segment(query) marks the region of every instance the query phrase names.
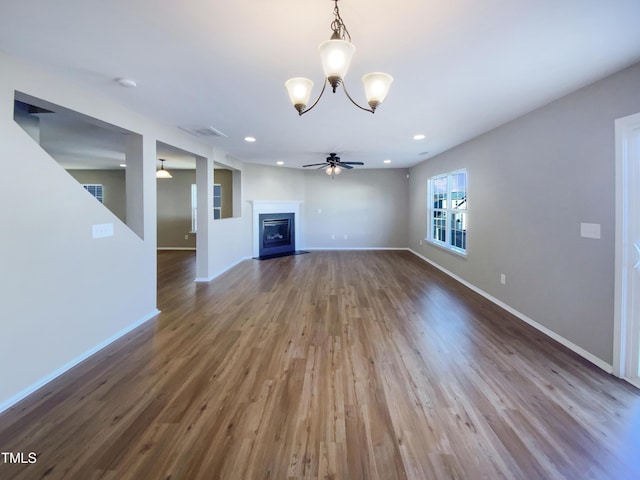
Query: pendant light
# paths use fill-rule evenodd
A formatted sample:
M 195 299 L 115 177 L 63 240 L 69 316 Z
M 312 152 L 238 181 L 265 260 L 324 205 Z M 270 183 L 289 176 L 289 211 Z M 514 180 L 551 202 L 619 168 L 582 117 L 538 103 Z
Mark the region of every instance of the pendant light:
M 156 172 L 156 178 L 159 179 L 163 179 L 172 178 L 172 176 L 169 171 L 164 169 L 164 159 L 159 159 L 161 163 L 161 167 Z

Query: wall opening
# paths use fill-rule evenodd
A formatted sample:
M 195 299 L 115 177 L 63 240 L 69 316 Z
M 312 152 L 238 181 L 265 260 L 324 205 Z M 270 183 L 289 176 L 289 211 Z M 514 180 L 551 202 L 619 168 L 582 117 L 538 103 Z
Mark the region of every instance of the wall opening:
M 214 220 L 237 217 L 241 217 L 241 171 L 227 166 L 215 161 L 214 166 Z
M 194 201 L 196 177 L 196 164 L 195 155 L 159 141 L 156 142 L 157 162 L 156 169 L 160 168 L 162 158 L 164 169 L 171 173 L 171 178 L 157 178 L 157 249 L 184 250 L 195 250 L 196 246 L 197 224 L 197 205 Z
M 82 186 L 86 191 L 123 222 L 127 224 L 127 189 L 126 146 L 127 138 L 135 134 L 121 128 L 38 98 L 16 91 L 14 97 L 14 120 L 50 157 Z

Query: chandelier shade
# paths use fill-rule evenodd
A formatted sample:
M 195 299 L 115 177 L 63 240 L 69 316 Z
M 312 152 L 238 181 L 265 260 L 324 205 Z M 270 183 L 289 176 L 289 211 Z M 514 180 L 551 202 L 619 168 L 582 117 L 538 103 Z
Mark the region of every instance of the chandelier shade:
M 319 49 L 322 65 L 325 76 L 329 81 L 331 85 L 335 88 L 340 81 L 345 77 L 348 71 L 352 57 L 355 53 L 356 49 L 354 45 L 348 41 L 336 39 L 331 39 L 320 43 Z
M 367 73 L 362 77 L 363 85 L 364 83 L 365 94 L 368 104 L 373 108 L 377 107 L 385 99 L 393 80 L 393 76 L 380 72 Z
M 291 103 L 298 109 L 304 110 L 309 101 L 313 85 L 313 81 L 302 77 L 290 78 L 285 84 Z

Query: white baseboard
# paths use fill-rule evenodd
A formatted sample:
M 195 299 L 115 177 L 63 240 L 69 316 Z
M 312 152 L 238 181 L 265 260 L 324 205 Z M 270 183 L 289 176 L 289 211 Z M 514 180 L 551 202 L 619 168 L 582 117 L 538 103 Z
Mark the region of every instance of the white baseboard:
M 640 389 L 640 378 L 634 378 L 624 377 L 623 380 L 624 380 L 632 385 L 637 388 Z
M 101 350 L 107 346 L 148 321 L 160 313 L 156 308 L 155 310 L 110 337 L 54 371 L 0 404 L 0 414 L 26 397 L 88 358 Z
M 613 366 L 605 362 L 596 356 L 544 326 L 535 321 L 529 317 L 475 286 L 436 263 L 411 249 L 407 249 L 412 253 L 449 276 L 492 302 L 526 323 L 573 351 L 606 372 L 611 374 L 613 371 Z
M 208 277 L 197 277 L 193 280 L 198 283 L 207 283 L 218 277 L 224 273 L 228 271 L 244 261 L 253 258 L 251 257 L 244 257 L 239 260 L 231 265 L 227 267 Z

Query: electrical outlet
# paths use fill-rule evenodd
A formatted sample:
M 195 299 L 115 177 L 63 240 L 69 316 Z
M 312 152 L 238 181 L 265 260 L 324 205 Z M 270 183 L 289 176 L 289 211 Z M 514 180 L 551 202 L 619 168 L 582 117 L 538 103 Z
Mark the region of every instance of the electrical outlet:
M 501 273 L 500 276 L 500 280 L 501 284 L 505 285 L 506 283 L 506 275 Z
M 331 237 L 332 240 L 335 240 L 335 234 L 332 234 Z
M 423 245 L 423 241 L 421 238 L 419 241 L 419 245 L 422 246 Z
M 189 238 L 188 234 L 185 234 L 184 239 L 186 240 L 190 239 Z
M 344 236 L 345 241 L 346 240 L 348 239 L 348 235 L 346 233 Z

